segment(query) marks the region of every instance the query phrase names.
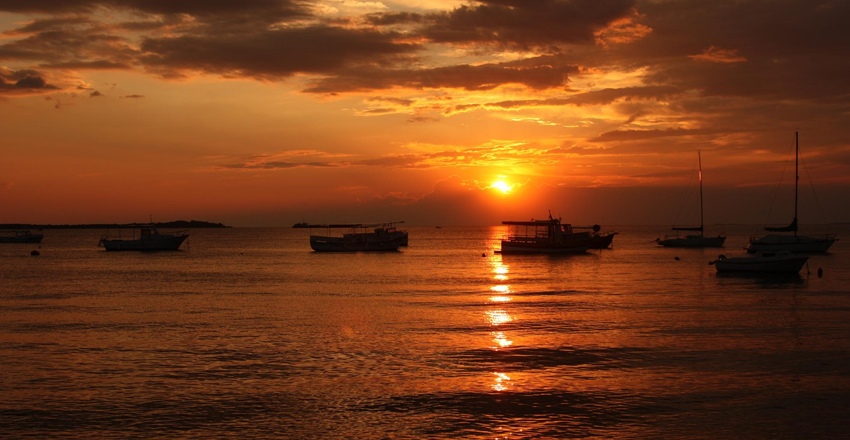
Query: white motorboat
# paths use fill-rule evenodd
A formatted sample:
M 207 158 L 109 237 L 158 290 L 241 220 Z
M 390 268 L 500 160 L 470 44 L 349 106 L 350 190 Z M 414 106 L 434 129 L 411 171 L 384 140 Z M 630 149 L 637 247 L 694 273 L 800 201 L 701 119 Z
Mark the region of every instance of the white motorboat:
M 766 273 L 798 273 L 807 262 L 808 256 L 799 256 L 787 251 L 765 252 L 759 251 L 754 256 L 734 257 L 727 257 L 721 254 L 718 259 L 708 263 L 716 267 L 717 272 Z

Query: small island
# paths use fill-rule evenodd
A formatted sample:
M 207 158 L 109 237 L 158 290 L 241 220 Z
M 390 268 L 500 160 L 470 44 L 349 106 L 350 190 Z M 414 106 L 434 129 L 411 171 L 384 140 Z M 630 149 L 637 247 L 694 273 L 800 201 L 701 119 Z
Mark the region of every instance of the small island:
M 125 228 L 131 228 L 139 225 L 137 224 L 117 224 L 112 224 L 19 224 L 0 224 L 0 229 L 102 229 Z M 156 227 L 165 229 L 174 228 L 188 229 L 191 228 L 232 228 L 225 224 L 194 220 L 187 221 L 181 220 L 167 222 L 156 222 L 152 224 Z

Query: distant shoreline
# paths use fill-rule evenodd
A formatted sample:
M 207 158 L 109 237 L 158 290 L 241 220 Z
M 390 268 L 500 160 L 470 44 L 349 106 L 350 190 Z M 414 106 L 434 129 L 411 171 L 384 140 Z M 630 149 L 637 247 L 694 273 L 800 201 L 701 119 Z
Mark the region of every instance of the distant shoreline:
M 0 224 L 0 229 L 99 229 L 122 228 L 129 228 L 138 227 L 138 223 L 133 224 Z M 154 225 L 158 228 L 232 228 L 221 223 L 216 223 L 194 220 L 188 221 L 178 220 L 180 221 L 162 222 L 155 222 Z

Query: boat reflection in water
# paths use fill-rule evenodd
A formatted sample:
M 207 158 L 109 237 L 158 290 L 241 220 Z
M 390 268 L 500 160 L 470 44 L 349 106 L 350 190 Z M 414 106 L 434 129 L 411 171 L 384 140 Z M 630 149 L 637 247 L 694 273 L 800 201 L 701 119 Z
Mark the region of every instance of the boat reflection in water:
M 313 250 L 319 252 L 349 252 L 372 251 L 397 251 L 399 247 L 408 245 L 408 232 L 397 230 L 396 225 L 404 222 L 392 222 L 369 224 L 343 224 L 309 225 L 300 227 L 327 229 L 327 235 L 310 235 L 310 245 Z M 331 229 L 343 229 L 349 231 L 340 236 L 331 236 Z
M 584 253 L 593 246 L 593 238 L 590 232 L 575 232 L 570 224 L 562 224 L 560 219 L 553 219 L 550 213 L 548 220 L 517 221 L 503 221 L 502 224 L 510 226 L 512 230 L 507 239 L 501 240 L 501 254 L 550 254 L 573 253 Z

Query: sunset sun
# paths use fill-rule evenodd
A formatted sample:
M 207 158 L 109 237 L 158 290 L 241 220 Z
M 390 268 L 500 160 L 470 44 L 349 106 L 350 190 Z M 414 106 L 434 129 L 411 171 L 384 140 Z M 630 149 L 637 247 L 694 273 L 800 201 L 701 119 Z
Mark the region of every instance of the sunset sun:
M 494 188 L 499 190 L 506 194 L 510 192 L 513 187 L 513 185 L 509 185 L 505 182 L 500 180 L 495 182 L 490 186 L 490 188 Z

